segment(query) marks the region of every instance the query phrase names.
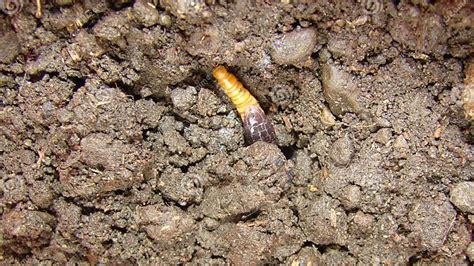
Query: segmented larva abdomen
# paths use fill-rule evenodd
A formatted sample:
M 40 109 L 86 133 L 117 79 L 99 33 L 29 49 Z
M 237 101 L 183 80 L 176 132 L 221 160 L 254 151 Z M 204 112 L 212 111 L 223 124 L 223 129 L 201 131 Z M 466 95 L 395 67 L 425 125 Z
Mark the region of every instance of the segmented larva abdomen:
M 236 107 L 242 119 L 244 128 L 244 135 L 247 142 L 251 144 L 257 141 L 263 141 L 271 143 L 276 143 L 275 131 L 267 117 L 255 98 L 243 86 L 234 75 L 228 72 L 224 66 L 218 66 L 213 72 L 213 74 L 220 86 L 228 96 Z
M 250 105 L 258 105 L 257 100 L 251 95 L 249 91 L 245 89 L 241 83 L 239 82 L 235 76 L 227 71 L 225 67 L 219 66 L 213 71 L 213 75 L 217 80 L 220 86 L 228 96 L 236 107 L 241 117 L 244 112 L 243 108 Z

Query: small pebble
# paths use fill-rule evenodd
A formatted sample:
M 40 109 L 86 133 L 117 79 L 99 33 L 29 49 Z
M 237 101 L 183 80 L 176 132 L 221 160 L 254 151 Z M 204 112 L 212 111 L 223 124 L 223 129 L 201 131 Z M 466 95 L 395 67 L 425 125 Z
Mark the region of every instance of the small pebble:
M 308 186 L 308 190 L 312 193 L 317 192 L 318 190 L 317 186 L 313 185 L 314 184 L 309 184 Z
M 396 139 L 393 145 L 395 148 L 404 149 L 408 149 L 409 147 L 407 142 L 403 135 L 399 135 Z
M 345 187 L 343 191 L 343 193 L 340 200 L 347 209 L 352 209 L 356 208 L 360 201 L 362 194 L 362 193 L 359 186 L 354 185 L 350 185 L 346 187 Z
M 365 232 L 371 230 L 369 229 L 373 226 L 374 220 L 374 219 L 371 215 L 363 213 L 364 212 L 358 211 L 353 218 L 353 222 L 357 225 L 359 229 Z
M 271 56 L 274 61 L 278 64 L 283 65 L 297 65 L 303 63 L 309 59 L 317 43 L 317 33 L 315 29 L 311 28 L 306 28 L 304 29 L 296 30 L 277 37 L 272 46 L 271 52 Z
M 331 111 L 335 116 L 340 116 L 347 112 L 359 113 L 361 109 L 360 105 L 357 100 L 357 95 L 355 89 L 356 87 L 353 81 L 353 77 L 348 73 L 331 64 L 324 64 L 321 69 L 321 78 L 324 96 L 329 105 Z
M 134 3 L 133 8 L 133 13 L 136 19 L 146 27 L 149 27 L 158 24 L 160 16 L 158 10 L 151 5 L 146 1 L 142 0 L 139 0 Z
M 332 146 L 333 147 L 330 152 L 330 157 L 336 166 L 347 166 L 350 162 L 352 158 L 354 151 L 354 149 L 351 141 L 349 137 L 345 136 L 335 141 Z
M 390 129 L 388 128 L 383 128 L 379 130 L 378 130 L 376 134 L 375 133 L 375 138 L 374 138 L 376 142 L 383 144 L 387 144 L 390 140 L 392 136 L 392 133 Z
M 384 118 L 376 118 L 376 122 L 379 127 L 386 128 L 391 127 L 391 122 Z
M 471 262 L 474 262 L 474 242 L 471 242 L 468 246 L 466 250 L 466 254 Z
M 162 26 L 167 27 L 171 26 L 172 23 L 171 16 L 170 16 L 166 14 L 160 14 L 158 23 Z
M 319 60 L 324 63 L 325 63 L 331 58 L 331 54 L 328 50 L 327 48 L 322 48 L 319 52 Z
M 455 184 L 450 193 L 450 201 L 458 208 L 463 212 L 474 213 L 474 182 L 462 182 L 457 184 Z
M 333 115 L 329 109 L 325 105 L 322 109 L 321 114 L 321 121 L 324 125 L 328 126 L 332 126 L 336 124 L 335 116 Z
M 196 103 L 197 99 L 197 93 L 195 88 L 193 87 L 189 87 L 186 89 L 177 88 L 171 91 L 171 99 L 173 104 L 177 109 L 181 111 L 190 110 L 192 106 Z
M 219 223 L 218 221 L 212 218 L 207 217 L 203 219 L 205 229 L 209 231 L 212 231 L 218 228 L 220 224 Z

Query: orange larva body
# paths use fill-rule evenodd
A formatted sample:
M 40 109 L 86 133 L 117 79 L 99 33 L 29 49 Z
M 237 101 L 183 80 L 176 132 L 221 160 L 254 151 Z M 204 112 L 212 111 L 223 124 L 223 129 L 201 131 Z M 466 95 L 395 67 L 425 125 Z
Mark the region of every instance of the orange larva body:
M 273 127 L 255 98 L 243 86 L 234 75 L 228 72 L 224 66 L 218 66 L 213 72 L 213 74 L 220 86 L 232 101 L 240 115 L 243 122 L 245 139 L 250 144 L 251 144 L 257 141 L 263 141 L 271 143 L 276 143 L 275 131 Z

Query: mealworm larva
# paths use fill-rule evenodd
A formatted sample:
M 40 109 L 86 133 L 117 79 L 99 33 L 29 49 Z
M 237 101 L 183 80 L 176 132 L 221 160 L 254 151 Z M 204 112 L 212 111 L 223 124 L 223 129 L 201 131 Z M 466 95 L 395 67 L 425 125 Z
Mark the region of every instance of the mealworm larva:
M 276 140 L 274 128 L 255 98 L 243 86 L 234 75 L 228 72 L 224 66 L 219 66 L 213 70 L 213 75 L 220 86 L 235 106 L 242 119 L 244 128 L 244 137 L 249 144 L 259 141 L 263 141 L 276 144 Z

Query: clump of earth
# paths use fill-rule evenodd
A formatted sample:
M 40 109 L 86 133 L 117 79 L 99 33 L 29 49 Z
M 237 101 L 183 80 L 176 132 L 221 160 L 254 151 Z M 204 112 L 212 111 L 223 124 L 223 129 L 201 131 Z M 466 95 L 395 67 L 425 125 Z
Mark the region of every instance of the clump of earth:
M 0 260 L 6 264 L 281 264 L 294 265 L 435 264 L 468 265 L 474 261 L 472 234 L 474 219 L 474 132 L 472 111 L 474 104 L 474 3 L 470 1 L 319 1 L 313 4 L 294 1 L 120 1 L 78 1 L 45 1 L 40 10 L 35 1 L 17 1 L 18 11 L 2 6 L 0 25 Z M 225 65 L 259 101 L 276 130 L 277 145 L 259 141 L 249 146 L 244 140 L 242 122 L 234 107 L 212 78 L 211 73 L 216 65 Z

